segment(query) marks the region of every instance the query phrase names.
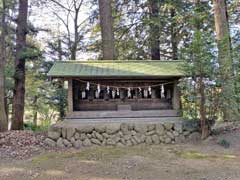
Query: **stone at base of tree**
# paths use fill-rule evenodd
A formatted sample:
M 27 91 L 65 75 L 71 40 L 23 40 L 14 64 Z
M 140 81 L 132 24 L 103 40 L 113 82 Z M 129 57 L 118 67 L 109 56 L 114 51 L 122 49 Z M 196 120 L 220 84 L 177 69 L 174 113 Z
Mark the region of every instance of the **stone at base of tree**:
M 51 147 L 55 147 L 56 146 L 56 142 L 53 140 L 49 138 L 46 138 L 44 141 L 44 143 Z
M 193 143 L 196 143 L 200 141 L 201 139 L 201 134 L 198 132 L 194 132 L 192 133 L 188 136 L 188 140 Z

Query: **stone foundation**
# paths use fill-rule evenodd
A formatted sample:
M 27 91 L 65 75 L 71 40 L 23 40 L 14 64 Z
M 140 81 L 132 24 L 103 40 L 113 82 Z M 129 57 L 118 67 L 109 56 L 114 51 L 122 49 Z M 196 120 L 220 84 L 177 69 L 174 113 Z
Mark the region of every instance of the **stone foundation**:
M 162 123 L 158 122 L 152 123 L 116 123 L 100 124 L 102 123 L 94 124 L 83 124 L 63 126 L 58 124 L 54 125 L 49 129 L 48 134 L 48 138 L 45 139 L 45 143 L 50 146 L 55 147 L 72 147 L 79 148 L 83 146 L 88 147 L 93 145 L 102 146 L 131 146 L 141 144 L 151 145 L 154 144 L 169 144 L 185 142 L 185 140 L 195 132 L 198 131 L 198 124 L 194 123 L 187 121 L 189 122 L 166 122 Z

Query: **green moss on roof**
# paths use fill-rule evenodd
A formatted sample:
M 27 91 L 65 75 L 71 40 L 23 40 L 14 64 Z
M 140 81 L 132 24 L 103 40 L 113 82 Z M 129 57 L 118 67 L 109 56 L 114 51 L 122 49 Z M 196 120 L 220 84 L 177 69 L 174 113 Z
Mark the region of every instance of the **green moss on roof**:
M 183 62 L 181 61 L 171 61 L 143 60 L 120 61 L 118 60 L 113 61 L 109 60 L 98 60 L 93 61 L 58 61 L 54 63 L 47 76 L 54 77 L 126 77 L 130 76 L 134 77 L 149 76 L 165 76 L 178 77 L 185 76 L 181 69 Z

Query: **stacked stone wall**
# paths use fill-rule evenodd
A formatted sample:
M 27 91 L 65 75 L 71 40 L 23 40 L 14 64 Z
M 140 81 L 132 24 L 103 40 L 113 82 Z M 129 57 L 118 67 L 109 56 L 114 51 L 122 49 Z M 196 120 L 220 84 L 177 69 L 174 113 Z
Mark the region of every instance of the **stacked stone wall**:
M 141 144 L 151 145 L 154 144 L 169 144 L 180 143 L 185 142 L 188 137 L 192 134 L 198 131 L 198 125 L 194 125 L 194 123 L 186 123 L 178 122 L 176 123 L 167 122 L 163 123 L 123 123 L 95 124 L 76 126 L 72 127 L 68 126 L 64 127 L 64 126 L 53 125 L 48 132 L 48 138 L 45 139 L 45 143 L 53 147 L 74 147 L 76 148 L 94 146 L 92 145 L 103 146 L 117 146 L 121 147 L 126 146 L 131 146 Z

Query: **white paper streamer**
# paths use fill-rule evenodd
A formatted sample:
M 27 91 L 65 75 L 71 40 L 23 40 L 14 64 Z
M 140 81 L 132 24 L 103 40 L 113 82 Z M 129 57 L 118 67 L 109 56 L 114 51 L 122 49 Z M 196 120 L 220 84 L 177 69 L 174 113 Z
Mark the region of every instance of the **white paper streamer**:
M 148 96 L 148 91 L 145 89 L 144 88 L 143 95 L 144 93 L 144 98 L 147 98 Z
M 132 89 L 128 88 L 128 98 L 131 98 L 131 90 Z
M 99 94 L 101 90 L 100 85 L 99 83 L 97 86 L 97 91 Z
M 152 94 L 151 87 L 150 85 L 148 88 L 148 89 L 150 96 Z
M 82 99 L 86 98 L 86 92 L 84 91 L 82 91 Z
M 98 91 L 95 91 L 95 95 L 96 99 L 99 99 L 99 95 Z
M 112 90 L 112 98 L 114 99 L 116 95 L 116 91 L 114 90 Z
M 162 83 L 161 88 L 161 98 L 165 98 L 164 91 L 164 85 Z
M 116 93 L 118 97 L 120 95 L 119 88 L 117 88 Z
M 90 88 L 90 83 L 88 82 L 87 81 L 86 90 L 89 90 Z

